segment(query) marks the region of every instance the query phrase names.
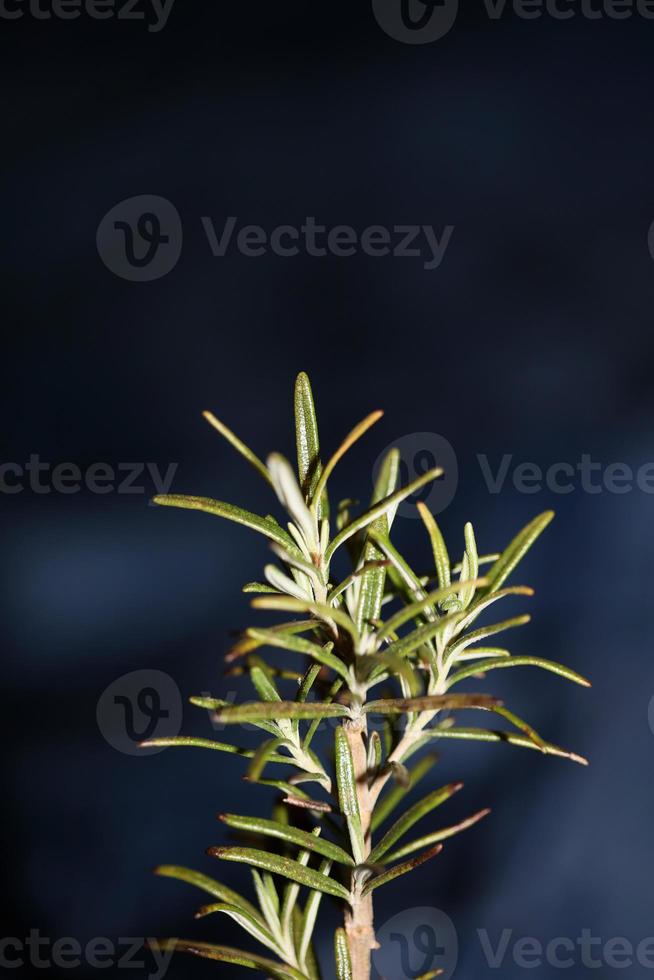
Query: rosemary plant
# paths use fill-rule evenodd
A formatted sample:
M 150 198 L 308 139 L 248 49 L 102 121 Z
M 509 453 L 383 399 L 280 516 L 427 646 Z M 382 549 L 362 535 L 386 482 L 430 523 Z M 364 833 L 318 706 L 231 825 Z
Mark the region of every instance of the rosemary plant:
M 503 584 L 554 515 L 546 511 L 525 527 L 501 554 L 479 555 L 472 526 L 465 525 L 463 559 L 453 566 L 438 525 L 424 504 L 417 504 L 431 545 L 433 572 L 425 576 L 416 573 L 389 540 L 398 505 L 441 474 L 436 468 L 398 489 L 399 452 L 392 448 L 382 464 L 369 508 L 353 517 L 351 500 L 342 502 L 330 519 L 327 485 L 337 463 L 383 414 L 376 410 L 355 427 L 325 465 L 321 461 L 317 423 L 309 379 L 300 373 L 295 386 L 297 473 L 283 456 L 272 453 L 264 464 L 227 426 L 207 411 L 205 417 L 271 486 L 289 521 L 283 527 L 273 516 L 259 516 L 234 505 L 203 497 L 172 495 L 155 497 L 156 504 L 199 510 L 245 525 L 266 537 L 279 564 L 265 565 L 265 582 L 245 585 L 255 609 L 284 614 L 284 622 L 248 629 L 226 656 L 232 673 L 248 673 L 257 699 L 239 705 L 203 696 L 190 699 L 225 725 L 250 724 L 263 734 L 256 751 L 202 738 L 180 737 L 153 740 L 144 745 L 204 747 L 248 759 L 247 780 L 282 792 L 269 817 L 224 813 L 221 818 L 227 826 L 255 838 L 258 846 L 221 846 L 208 849 L 214 858 L 250 865 L 255 899 L 247 898 L 203 874 L 176 866 L 161 866 L 156 873 L 193 884 L 213 898 L 196 916 L 219 914 L 230 917 L 264 949 L 264 955 L 227 946 L 180 940 L 161 941 L 160 946 L 260 971 L 271 978 L 320 978 L 312 940 L 324 894 L 341 904 L 344 919 L 335 936 L 335 973 L 340 980 L 369 978 L 371 951 L 376 948 L 372 893 L 439 854 L 445 840 L 476 824 L 489 810 L 406 841 L 411 828 L 461 789 L 462 783 L 445 784 L 404 809 L 404 797 L 437 761 L 431 752 L 414 760 L 420 750 L 446 738 L 501 742 L 586 763 L 583 758 L 545 741 L 533 728 L 490 695 L 459 692 L 461 683 L 497 669 L 534 665 L 588 687 L 588 681 L 562 665 L 487 644 L 498 633 L 529 622 L 528 614 L 479 627 L 479 616 L 504 596 L 532 596 L 531 588 Z M 458 725 L 458 712 L 465 709 L 504 719 L 503 730 Z M 265 646 L 291 652 L 307 669 L 294 671 L 265 661 L 259 653 Z M 333 561 L 341 550 L 348 553 L 352 571 L 340 581 Z M 329 751 L 321 754 L 312 747 L 320 725 L 329 731 Z

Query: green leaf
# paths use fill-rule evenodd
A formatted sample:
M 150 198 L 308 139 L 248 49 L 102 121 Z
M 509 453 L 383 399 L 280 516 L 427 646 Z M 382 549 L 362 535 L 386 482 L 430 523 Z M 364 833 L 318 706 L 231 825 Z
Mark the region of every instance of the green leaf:
M 371 413 L 355 426 L 329 460 L 322 472 L 313 493 L 312 500 L 312 506 L 315 510 L 315 504 L 319 500 L 336 465 L 345 454 L 365 433 L 370 428 L 383 416 L 383 412 L 378 410 Z
M 250 902 L 234 891 L 206 875 L 184 867 L 163 865 L 155 868 L 154 873 L 159 876 L 179 880 L 194 886 L 222 901 L 238 907 L 242 911 L 255 919 L 259 919 L 262 925 L 265 924 L 258 911 Z
M 271 485 L 270 477 L 264 464 L 249 447 L 242 442 L 225 424 L 218 419 L 209 410 L 202 413 L 206 421 L 224 437 L 264 478 Z
M 273 874 L 277 874 L 313 889 L 319 890 L 348 902 L 350 897 L 349 893 L 343 885 L 326 876 L 291 859 L 253 848 L 231 847 L 211 847 L 207 853 L 220 859 L 248 864 L 252 867 L 261 868 Z
M 456 739 L 495 742 L 502 742 L 524 748 L 540 751 L 544 754 L 565 758 L 585 766 L 589 764 L 587 759 L 577 754 L 550 743 L 545 743 L 541 746 L 537 744 L 530 738 L 510 732 L 486 730 L 481 728 L 455 727 L 439 730 L 434 733 L 436 738 Z
M 438 844 L 423 853 L 417 857 L 395 866 L 370 879 L 366 884 L 363 889 L 362 895 L 365 897 L 378 887 L 400 876 L 413 870 L 428 860 L 440 853 L 442 849 L 442 845 Z
M 427 695 L 422 697 L 410 698 L 388 699 L 369 702 L 363 706 L 363 713 L 385 714 L 399 714 L 409 712 L 451 710 L 473 708 L 482 708 L 491 710 L 500 703 L 496 698 L 486 695 L 472 695 Z
M 360 530 L 367 526 L 417 491 L 418 489 L 442 475 L 442 468 L 434 468 L 414 480 L 403 488 L 391 494 L 365 512 L 340 531 L 331 541 L 325 553 L 325 559 L 328 563 L 339 546 Z
M 462 622 L 461 629 L 467 629 L 469 625 L 477 619 L 482 612 L 494 603 L 502 598 L 509 596 L 526 596 L 530 597 L 534 595 L 534 590 L 526 586 L 509 587 L 496 591 L 488 596 L 480 598 L 477 602 L 475 602 Z
M 461 681 L 473 676 L 496 669 L 524 666 L 534 666 L 552 672 L 584 687 L 590 687 L 591 683 L 585 678 L 563 665 L 546 659 L 524 656 L 486 660 L 480 661 L 469 667 L 462 669 L 450 677 L 447 684 L 448 689 Z
M 500 557 L 492 566 L 487 575 L 489 583 L 485 591 L 489 593 L 497 590 L 510 574 L 554 517 L 554 512 L 549 510 L 535 517 L 512 541 Z
M 262 699 L 267 702 L 280 702 L 281 698 L 275 686 L 265 671 L 260 666 L 252 666 L 250 669 L 250 678 L 256 691 Z
M 279 702 L 250 702 L 218 708 L 216 712 L 217 721 L 230 724 L 237 723 L 257 722 L 261 720 L 298 719 L 319 719 L 331 717 L 341 717 L 349 715 L 349 710 L 346 705 L 314 702 L 302 704 L 297 702 L 281 701 Z
M 227 519 L 250 528 L 279 543 L 293 552 L 297 551 L 297 547 L 288 534 L 277 524 L 269 519 L 260 517 L 237 506 L 209 498 L 186 495 L 158 495 L 153 498 L 153 503 L 162 506 L 178 507 L 184 509 L 198 510 Z
M 260 971 L 277 980 L 305 980 L 303 974 L 291 967 L 268 959 L 259 955 L 228 947 L 193 941 L 194 940 L 166 940 L 148 941 L 148 946 L 162 952 L 183 952 L 203 958 L 232 964 Z
M 277 590 L 267 583 L 253 582 L 248 582 L 242 588 L 242 592 L 245 594 L 279 594 Z
M 454 825 L 435 832 L 413 841 L 407 844 L 390 854 L 386 854 L 384 858 L 384 863 L 399 859 L 424 847 L 428 847 L 434 844 L 450 838 L 468 829 L 490 814 L 490 809 L 484 809 L 470 817 Z
M 338 928 L 335 933 L 334 943 L 335 949 L 336 974 L 337 980 L 353 980 L 352 968 L 347 936 L 343 928 Z
M 270 931 L 262 926 L 259 920 L 248 915 L 235 906 L 225 903 L 215 903 L 209 905 L 205 905 L 196 912 L 195 918 L 200 919 L 218 913 L 224 913 L 239 925 L 250 935 L 282 958 L 284 953 Z
M 224 743 L 202 738 L 179 736 L 171 736 L 152 739 L 140 743 L 139 747 L 145 748 L 158 747 L 202 747 L 232 754 L 251 759 L 255 754 L 254 750 L 249 750 Z M 267 761 L 281 763 L 292 764 L 293 759 L 279 755 L 271 755 Z
M 465 614 L 464 611 L 450 613 L 437 621 L 428 623 L 389 645 L 387 652 L 399 657 L 407 657 L 420 647 L 444 633 L 449 633 L 460 621 Z
M 370 622 L 378 619 L 380 615 L 386 577 L 386 568 L 382 565 L 365 573 L 361 579 L 355 619 L 358 630 L 362 631 Z M 393 448 L 387 454 L 382 463 L 372 496 L 371 506 L 375 505 L 393 493 L 397 487 L 399 471 L 400 454 L 398 448 Z M 362 561 L 364 566 L 374 562 L 379 562 L 384 558 L 384 554 L 372 540 L 367 540 L 363 550 Z M 386 537 L 390 530 L 394 514 L 390 511 L 371 523 L 369 530 Z
M 311 723 L 307 731 L 303 744 L 303 749 L 308 750 L 314 737 L 320 722 L 320 718 L 316 718 Z M 332 703 L 334 698 L 343 686 L 343 680 L 339 677 L 334 682 L 330 688 L 323 703 Z
M 301 967 L 306 969 L 308 962 L 308 955 L 318 912 L 322 897 L 322 892 L 312 890 L 306 903 L 300 927 L 298 931 L 297 942 L 298 957 Z M 320 865 L 318 873 L 327 876 L 332 868 L 330 860 L 323 860 Z
M 461 582 L 477 578 L 479 567 L 479 560 L 474 532 L 472 524 L 468 522 L 465 526 L 464 533 L 466 548 L 462 563 L 460 578 Z M 459 594 L 459 597 L 463 608 L 467 608 L 470 604 L 474 597 L 477 586 L 465 585 Z
M 351 634 L 356 644 L 358 638 L 358 633 L 354 623 L 346 613 L 339 609 L 325 604 L 296 598 L 288 596 L 257 597 L 251 604 L 253 608 L 277 611 L 302 612 L 309 612 L 325 622 L 331 620 Z
M 481 578 L 463 583 L 457 582 L 438 589 L 430 593 L 423 598 L 402 608 L 380 627 L 377 636 L 381 639 L 394 633 L 407 622 L 417 616 L 430 606 L 434 606 L 439 601 L 458 592 L 462 584 L 474 587 L 485 584 L 486 579 Z
M 424 816 L 449 799 L 463 787 L 463 782 L 449 784 L 431 792 L 408 809 L 393 825 L 373 849 L 367 860 L 371 864 L 377 863 L 390 848 Z
M 306 832 L 294 827 L 266 819 L 232 814 L 221 814 L 220 818 L 224 823 L 233 828 L 269 836 L 283 840 L 290 844 L 319 854 L 339 863 L 352 866 L 353 862 L 351 857 L 338 845 L 313 834 Z
M 480 628 L 467 634 L 461 639 L 456 642 L 447 652 L 447 656 L 448 662 L 454 662 L 457 658 L 458 654 L 476 642 L 478 642 L 505 630 L 527 624 L 531 621 L 531 617 L 528 613 L 520 616 L 510 618 L 501 622 Z
M 348 682 L 349 674 L 346 666 L 337 656 L 332 653 L 333 643 L 329 643 L 323 646 L 301 637 L 278 633 L 269 629 L 248 629 L 248 636 L 262 644 L 309 656 L 317 662 L 330 668 L 338 675 Z
M 395 578 L 398 584 L 404 586 L 412 598 L 425 598 L 425 592 L 420 579 L 389 540 L 375 531 L 374 522 L 367 534 L 379 547 L 391 563 L 392 569 L 395 574 L 389 573 L 391 578 Z
M 433 516 L 427 507 L 423 502 L 418 502 L 417 506 L 430 538 L 437 576 L 440 588 L 445 588 L 450 585 L 450 561 L 448 552 L 443 537 Z
M 345 818 L 348 828 L 354 859 L 357 864 L 363 863 L 365 858 L 364 839 L 358 800 L 355 774 L 352 756 L 347 736 L 344 728 L 340 726 L 335 733 L 335 762 L 339 802 L 341 811 Z
M 299 530 L 310 553 L 318 551 L 318 529 L 316 517 L 309 511 L 297 481 L 294 471 L 285 457 L 278 453 L 271 453 L 267 459 L 267 464 L 273 485 L 279 500 Z M 296 548 L 290 549 L 294 553 Z
M 275 750 L 283 745 L 290 746 L 293 744 L 287 739 L 282 737 L 276 737 L 262 743 L 256 750 L 247 771 L 247 778 L 253 782 L 258 782 L 268 762 L 273 760 L 276 757 Z M 294 760 L 288 756 L 287 762 L 294 765 Z
M 302 372 L 296 378 L 294 397 L 294 403 L 296 434 L 297 461 L 300 486 L 306 501 L 310 502 L 317 482 L 321 474 L 320 447 L 317 420 L 313 396 L 309 379 L 306 373 Z
M 417 785 L 438 761 L 438 755 L 430 754 L 418 761 L 412 770 L 409 770 L 409 785 L 405 787 L 398 785 L 394 786 L 375 806 L 372 817 L 371 825 L 373 833 L 396 808 L 409 791 Z

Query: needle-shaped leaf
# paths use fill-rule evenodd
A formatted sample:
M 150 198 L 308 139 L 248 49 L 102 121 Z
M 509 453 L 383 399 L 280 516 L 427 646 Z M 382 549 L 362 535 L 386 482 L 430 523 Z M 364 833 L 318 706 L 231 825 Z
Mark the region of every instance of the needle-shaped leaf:
M 349 901 L 350 895 L 346 888 L 341 884 L 311 868 L 305 867 L 298 862 L 275 854 L 253 848 L 231 847 L 211 847 L 207 853 L 219 859 L 247 864 L 251 866 L 263 869 L 273 874 L 277 874 L 313 889 L 319 890 L 338 898 Z
M 302 968 L 306 969 L 308 964 L 308 955 L 318 912 L 322 897 L 322 892 L 312 890 L 306 903 L 300 926 L 298 931 L 297 942 L 298 957 Z M 320 863 L 319 874 L 328 875 L 331 869 L 331 863 L 328 859 Z
M 523 586 L 515 586 L 498 590 L 485 597 L 480 598 L 468 611 L 468 613 L 462 621 L 460 629 L 467 629 L 479 616 L 486 609 L 502 598 L 509 596 L 526 596 L 530 597 L 534 595 L 534 591 L 531 587 Z
M 332 653 L 333 643 L 329 643 L 324 646 L 301 637 L 278 633 L 268 629 L 249 629 L 248 636 L 264 644 L 308 656 L 317 661 L 318 663 L 329 667 L 345 680 L 349 680 L 349 673 L 344 663 Z
M 281 698 L 276 688 L 267 673 L 260 666 L 252 666 L 250 670 L 250 678 L 256 691 L 262 699 L 268 702 L 280 702 Z
M 471 523 L 467 522 L 464 529 L 465 545 L 465 553 L 463 559 L 460 577 L 460 581 L 475 579 L 478 575 L 479 561 L 474 531 Z M 466 584 L 461 590 L 459 597 L 463 608 L 467 608 L 474 597 L 477 586 Z
M 273 625 L 269 629 L 276 633 L 288 635 L 294 635 L 311 630 L 315 630 L 318 624 L 315 620 L 297 620 Z M 254 651 L 263 644 L 259 641 L 253 639 L 245 633 L 231 649 L 225 657 L 226 662 L 232 662 Z M 279 597 L 277 593 L 274 594 Z
M 289 462 L 280 453 L 271 453 L 267 459 L 268 470 L 279 500 L 300 531 L 308 548 L 312 553 L 318 551 L 318 531 L 316 518 L 308 509 L 293 470 Z
M 388 699 L 369 702 L 363 706 L 364 713 L 391 715 L 409 712 L 449 710 L 472 708 L 484 708 L 489 710 L 502 703 L 490 695 L 470 695 L 427 695 L 422 697 L 410 698 Z
M 320 837 L 289 825 L 279 823 L 275 821 L 256 817 L 242 816 L 231 814 L 221 814 L 220 819 L 228 826 L 233 828 L 276 838 L 298 847 L 312 851 L 339 863 L 352 866 L 353 862 L 351 857 L 338 845 Z
M 406 657 L 440 635 L 451 632 L 460 621 L 465 613 L 462 611 L 451 613 L 434 622 L 430 622 L 417 628 L 412 632 L 390 644 L 387 651 L 398 657 Z
M 207 410 L 202 413 L 205 420 L 225 438 L 264 478 L 271 485 L 270 476 L 264 464 L 249 447 L 245 444 L 221 421 L 211 412 Z
M 559 675 L 568 680 L 585 687 L 590 687 L 591 683 L 585 678 L 563 665 L 546 659 L 524 656 L 485 660 L 474 663 L 472 666 L 464 668 L 450 677 L 447 684 L 448 689 L 461 681 L 473 676 L 496 669 L 525 666 L 532 666 L 541 668 Z
M 245 967 L 259 971 L 277 980 L 305 980 L 304 975 L 293 967 L 280 963 L 258 955 L 233 948 L 190 940 L 172 939 L 170 940 L 148 940 L 148 947 L 164 953 L 184 952 L 198 957 Z
M 391 847 L 423 817 L 449 799 L 464 786 L 461 782 L 449 784 L 431 792 L 408 809 L 392 826 L 373 849 L 368 858 L 370 864 L 376 864 Z
M 423 486 L 441 476 L 443 472 L 441 468 L 434 468 L 414 480 L 403 488 L 391 494 L 365 512 L 340 531 L 332 540 L 325 554 L 325 559 L 328 563 L 337 549 L 352 536 L 392 509 Z
M 440 853 L 442 849 L 442 844 L 438 844 L 423 853 L 417 857 L 395 866 L 370 879 L 364 887 L 362 893 L 364 897 L 378 887 L 391 881 L 400 876 L 413 870 L 428 860 Z
M 417 505 L 419 512 L 430 538 L 439 587 L 444 588 L 450 585 L 450 558 L 443 537 L 435 519 L 425 504 L 421 500 Z
M 343 928 L 338 928 L 335 933 L 334 942 L 335 953 L 336 973 L 337 980 L 353 980 L 350 952 L 348 944 L 347 936 Z
M 153 503 L 161 506 L 165 506 L 202 511 L 248 527 L 291 550 L 296 551 L 297 547 L 289 535 L 277 524 L 269 519 L 261 517 L 237 506 L 209 498 L 186 495 L 170 495 L 158 495 L 153 498 Z
M 146 749 L 156 747 L 201 747 L 237 755 L 246 758 L 253 759 L 255 751 L 242 748 L 228 744 L 202 738 L 181 736 L 171 736 L 152 739 L 140 743 L 139 747 Z M 279 763 L 292 763 L 293 759 L 279 755 L 270 755 L 268 761 Z
M 247 771 L 247 778 L 253 782 L 258 782 L 268 762 L 272 761 L 276 755 L 276 749 L 283 745 L 290 746 L 292 742 L 282 737 L 277 737 L 261 743 L 255 752 Z M 289 757 L 286 761 L 291 764 L 294 764 L 294 760 Z
M 402 593 L 406 592 L 414 599 L 424 598 L 426 593 L 420 579 L 387 537 L 377 533 L 373 522 L 368 534 L 387 558 L 391 564 L 392 571 L 389 575 Z
M 361 632 L 370 622 L 379 619 L 382 604 L 386 574 L 384 565 L 365 573 L 361 579 L 355 619 L 357 627 Z M 394 448 L 388 452 L 383 461 L 376 481 L 371 502 L 373 506 L 393 493 L 397 487 L 399 471 L 400 454 L 398 449 Z M 362 561 L 364 565 L 374 562 L 380 562 L 385 556 L 373 540 L 367 540 L 363 550 Z M 392 509 L 371 524 L 369 531 L 374 531 L 384 537 L 389 534 L 395 510 Z
M 283 938 L 281 934 L 281 925 L 279 919 L 279 899 L 272 878 L 267 874 L 264 879 L 256 869 L 251 869 L 255 890 L 263 916 L 271 933 L 279 943 L 283 946 Z
M 251 604 L 253 608 L 280 611 L 310 612 L 318 618 L 324 621 L 332 620 L 349 633 L 356 642 L 358 638 L 358 632 L 355 625 L 348 615 L 340 609 L 321 603 L 298 599 L 288 596 L 257 597 Z
M 184 867 L 163 865 L 154 869 L 155 875 L 182 881 L 200 889 L 221 901 L 237 907 L 250 916 L 261 921 L 261 925 L 265 924 L 258 911 L 250 902 L 234 891 L 206 875 Z
M 294 403 L 296 438 L 297 461 L 300 486 L 306 501 L 310 502 L 321 471 L 319 433 L 313 395 L 309 379 L 306 373 L 302 372 L 296 378 L 294 394 Z
M 364 838 L 358 801 L 356 781 L 353 759 L 345 729 L 341 726 L 336 729 L 335 736 L 335 760 L 338 794 L 341 812 L 345 817 L 348 828 L 355 863 L 362 863 L 364 859 Z
M 419 760 L 409 772 L 409 786 L 396 785 L 388 791 L 386 795 L 377 802 L 373 812 L 371 824 L 373 833 L 396 808 L 409 791 L 417 785 L 438 761 L 438 755 L 430 754 Z
M 433 591 L 423 598 L 402 608 L 381 626 L 377 634 L 380 639 L 389 636 L 410 620 L 421 614 L 427 607 L 433 606 L 441 600 L 458 592 L 462 583 L 457 582 Z M 479 578 L 462 584 L 475 588 L 485 584 L 486 579 Z
M 274 952 L 279 956 L 283 958 L 283 953 L 270 931 L 262 926 L 260 922 L 234 906 L 227 903 L 215 903 L 201 907 L 195 914 L 194 918 L 199 919 L 219 913 L 225 914 L 239 925 L 259 942 Z
M 314 737 L 320 722 L 320 717 L 313 720 L 308 728 L 303 744 L 303 749 L 308 750 Z M 323 703 L 332 703 L 336 695 L 343 686 L 343 681 L 339 676 L 331 686 L 327 694 Z
M 531 617 L 528 613 L 520 616 L 510 618 L 501 622 L 480 628 L 467 634 L 461 639 L 452 645 L 447 654 L 448 660 L 454 662 L 457 658 L 460 652 L 466 649 L 476 642 L 479 642 L 507 629 L 525 625 L 531 621 Z
M 346 705 L 314 702 L 301 704 L 296 702 L 282 701 L 278 702 L 245 702 L 241 704 L 218 708 L 216 712 L 216 721 L 231 724 L 283 719 L 309 719 L 335 717 L 344 717 L 351 713 Z
M 384 855 L 384 863 L 400 859 L 416 851 L 452 837 L 470 828 L 490 814 L 490 809 L 486 808 L 452 826 L 447 827 L 408 843 L 390 854 Z
M 278 590 L 277 590 L 267 583 L 253 582 L 248 582 L 242 588 L 242 592 L 245 594 L 278 594 Z
M 354 443 L 358 441 L 365 433 L 370 428 L 383 416 L 383 412 L 379 410 L 371 413 L 354 427 L 329 460 L 323 469 L 313 494 L 312 501 L 312 506 L 315 510 L 315 506 L 326 487 L 328 480 L 336 465 Z
M 548 510 L 535 518 L 524 528 L 518 534 L 488 571 L 487 576 L 489 583 L 484 591 L 489 592 L 496 591 L 511 573 L 533 544 L 554 517 L 554 511 Z
M 511 732 L 486 730 L 486 729 L 456 726 L 434 732 L 436 738 L 469 740 L 491 742 L 502 742 L 519 747 L 540 751 L 546 754 L 568 759 L 585 766 L 589 764 L 587 759 L 577 754 L 550 743 L 545 743 L 543 747 L 536 744 L 531 738 Z

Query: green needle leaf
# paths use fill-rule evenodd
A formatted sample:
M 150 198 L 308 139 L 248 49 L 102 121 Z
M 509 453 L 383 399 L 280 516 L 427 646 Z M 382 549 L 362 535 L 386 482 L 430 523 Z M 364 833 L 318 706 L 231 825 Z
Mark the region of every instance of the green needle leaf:
M 383 412 L 378 410 L 371 413 L 354 427 L 327 463 L 322 472 L 315 488 L 312 500 L 315 501 L 319 500 L 326 486 L 328 480 L 336 465 L 354 443 L 358 441 L 365 433 L 370 428 L 383 416 Z
M 364 862 L 364 839 L 357 793 L 356 780 L 352 756 L 345 729 L 341 726 L 335 731 L 335 758 L 337 783 L 340 809 L 346 819 L 355 862 L 358 864 Z
M 312 391 L 309 379 L 306 373 L 302 372 L 297 377 L 295 385 L 294 402 L 296 433 L 296 441 L 298 472 L 300 485 L 306 501 L 310 501 L 321 471 L 319 435 L 315 408 Z
M 236 922 L 251 936 L 281 957 L 284 955 L 269 930 L 261 926 L 260 921 L 244 913 L 235 906 L 225 903 L 214 903 L 200 908 L 194 915 L 197 920 L 218 913 L 224 913 Z
M 479 661 L 459 671 L 448 679 L 448 689 L 461 681 L 470 677 L 496 669 L 524 666 L 534 666 L 552 672 L 584 687 L 590 687 L 591 683 L 585 678 L 563 665 L 546 659 L 524 656 Z
M 418 856 L 392 868 L 370 879 L 364 887 L 362 893 L 364 897 L 378 887 L 400 876 L 413 870 L 428 860 L 440 853 L 442 849 L 442 844 L 438 844 Z
M 309 656 L 320 664 L 328 666 L 347 682 L 350 677 L 346 666 L 339 658 L 332 653 L 333 643 L 329 643 L 323 646 L 301 637 L 276 632 L 269 629 L 248 629 L 247 636 L 263 644 Z
M 437 790 L 433 791 L 409 808 L 393 825 L 374 848 L 368 858 L 368 863 L 373 864 L 377 863 L 384 854 L 418 821 L 462 789 L 463 783 L 459 782 L 449 784 Z
M 396 808 L 409 791 L 417 785 L 438 761 L 438 756 L 432 753 L 419 760 L 409 772 L 409 782 L 408 786 L 395 785 L 375 806 L 372 817 L 371 825 L 373 833 Z
M 362 709 L 364 713 L 384 714 L 399 714 L 409 712 L 464 709 L 469 708 L 482 708 L 490 710 L 501 703 L 496 698 L 486 695 L 429 695 L 421 697 L 411 698 L 388 699 L 370 702 L 364 705 Z
M 248 527 L 285 547 L 293 553 L 298 551 L 297 547 L 289 535 L 275 522 L 267 518 L 263 518 L 237 506 L 209 498 L 186 495 L 158 495 L 153 498 L 153 503 L 161 506 L 165 506 L 202 511 Z
M 424 847 L 427 847 L 456 835 L 471 827 L 491 813 L 490 809 L 484 809 L 453 826 L 448 827 L 413 841 L 390 854 L 386 854 L 384 858 L 384 863 L 399 859 Z
M 255 755 L 255 751 L 242 748 L 232 745 L 202 738 L 181 736 L 172 736 L 153 739 L 140 743 L 139 747 L 146 749 L 153 747 L 201 747 L 237 755 L 244 758 L 252 759 Z M 267 760 L 271 762 L 293 764 L 293 759 L 280 755 L 270 755 Z
M 568 759 L 584 766 L 588 766 L 588 760 L 582 756 L 550 743 L 545 743 L 541 746 L 528 737 L 505 731 L 492 731 L 479 728 L 455 727 L 434 731 L 435 738 L 470 740 L 493 742 L 502 742 L 519 747 L 540 751 L 545 754 Z
M 275 854 L 253 848 L 231 847 L 211 847 L 207 853 L 220 859 L 248 864 L 252 867 L 260 868 L 273 874 L 277 874 L 313 889 L 321 891 L 349 902 L 350 896 L 346 888 L 338 882 L 310 868 L 304 866 L 298 862 Z
M 549 510 L 535 517 L 513 540 L 487 573 L 489 583 L 485 591 L 489 593 L 496 591 L 511 573 L 553 518 L 554 512 Z
M 335 949 L 336 974 L 337 980 L 353 980 L 353 976 L 349 948 L 346 934 L 344 928 L 338 928 L 335 933 L 334 943 Z
M 380 615 L 386 576 L 386 568 L 382 565 L 363 574 L 359 587 L 356 615 L 356 625 L 360 632 L 367 627 L 369 623 L 378 619 Z M 374 489 L 371 504 L 373 506 L 393 493 L 397 487 L 399 471 L 400 452 L 395 448 L 390 450 L 384 459 Z M 381 562 L 385 555 L 372 540 L 367 540 L 363 551 L 362 560 L 364 565 L 374 562 Z M 394 514 L 392 509 L 370 525 L 369 534 L 374 531 L 384 537 L 388 536 Z
M 232 431 L 211 412 L 207 410 L 202 413 L 205 420 L 225 438 L 264 478 L 271 486 L 272 484 L 269 474 L 264 464 L 249 447 L 242 442 Z
M 268 762 L 272 760 L 275 756 L 275 750 L 283 745 L 291 746 L 292 742 L 282 737 L 277 737 L 266 741 L 261 744 L 254 753 L 250 764 L 247 771 L 247 778 L 253 782 L 258 782 Z M 287 761 L 291 764 L 294 764 L 294 760 L 289 757 Z
M 309 719 L 348 716 L 350 712 L 347 706 L 339 704 L 333 704 L 314 702 L 302 704 L 297 702 L 281 701 L 277 702 L 246 702 L 241 704 L 224 707 L 219 707 L 216 711 L 216 720 L 227 724 L 254 722 L 261 720 L 296 719 Z
M 304 975 L 292 967 L 273 961 L 261 956 L 229 947 L 215 945 L 188 940 L 166 940 L 148 941 L 148 946 L 162 952 L 183 952 L 203 958 L 241 966 L 262 972 L 276 980 L 305 980 Z
M 265 924 L 258 911 L 250 902 L 234 891 L 206 875 L 184 867 L 163 865 L 154 869 L 155 875 L 182 881 L 200 889 L 221 901 L 233 905 L 256 920 L 260 921 L 261 925 Z
M 328 563 L 339 546 L 360 530 L 367 526 L 410 496 L 423 486 L 441 476 L 443 472 L 441 468 L 434 468 L 416 479 L 403 488 L 391 494 L 365 512 L 340 531 L 331 542 L 325 552 L 325 559 Z
M 294 827 L 271 820 L 253 817 L 230 814 L 221 814 L 219 818 L 228 826 L 237 829 L 273 837 L 284 841 L 298 847 L 315 852 L 338 863 L 352 866 L 354 862 L 350 856 L 340 847 L 330 841 L 306 832 Z
M 450 563 L 448 551 L 439 528 L 433 516 L 427 507 L 423 502 L 418 502 L 417 506 L 421 517 L 430 537 L 437 576 L 440 588 L 445 588 L 450 585 Z

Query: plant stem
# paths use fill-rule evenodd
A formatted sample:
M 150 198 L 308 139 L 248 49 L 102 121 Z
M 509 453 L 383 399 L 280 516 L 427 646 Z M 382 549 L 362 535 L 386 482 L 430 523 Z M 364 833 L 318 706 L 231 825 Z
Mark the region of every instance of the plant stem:
M 371 971 L 370 961 L 371 951 L 378 948 L 374 933 L 373 900 L 371 894 L 365 897 L 361 896 L 362 883 L 357 882 L 353 873 L 353 890 L 352 903 L 345 915 L 345 927 L 350 952 L 353 980 L 369 980 Z M 371 827 L 372 811 L 368 785 L 366 740 L 367 732 L 367 720 L 365 715 L 354 721 L 345 721 L 344 726 L 354 765 L 359 808 L 364 838 L 364 858 L 368 856 L 371 850 Z

